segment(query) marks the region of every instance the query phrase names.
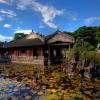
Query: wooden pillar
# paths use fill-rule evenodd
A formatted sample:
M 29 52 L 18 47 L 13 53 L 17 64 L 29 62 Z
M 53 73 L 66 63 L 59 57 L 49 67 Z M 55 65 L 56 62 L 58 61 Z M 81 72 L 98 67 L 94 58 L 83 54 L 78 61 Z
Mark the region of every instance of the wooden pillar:
M 32 57 L 32 48 L 30 47 L 28 48 L 27 49 L 27 56 Z
M 70 43 L 69 42 L 69 52 L 71 49 Z
M 42 54 L 42 47 L 39 47 L 38 50 L 38 54 L 40 58 L 38 59 L 42 59 L 43 55 Z
M 50 65 L 51 62 L 50 57 L 50 44 L 48 47 L 48 64 Z
M 40 58 L 39 59 L 41 64 L 44 64 L 44 60 L 43 53 L 43 47 L 41 47 L 43 46 L 39 47 L 39 56 Z

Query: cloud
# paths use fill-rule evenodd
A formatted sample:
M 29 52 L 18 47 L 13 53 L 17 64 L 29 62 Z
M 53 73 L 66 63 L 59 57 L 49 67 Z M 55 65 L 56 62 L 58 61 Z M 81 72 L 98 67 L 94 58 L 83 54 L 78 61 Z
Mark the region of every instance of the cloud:
M 18 0 L 17 8 L 21 10 L 25 10 L 28 6 L 30 6 L 33 0 Z
M 77 21 L 77 19 L 74 15 L 72 18 L 72 21 Z
M 57 29 L 57 25 L 53 23 L 54 19 L 58 16 L 64 15 L 63 14 L 63 10 L 59 10 L 51 6 L 49 6 L 43 5 L 38 2 L 37 2 L 34 0 L 19 0 L 18 4 L 17 5 L 18 9 L 23 10 L 27 9 L 27 7 L 31 7 L 32 5 L 33 10 L 40 13 L 42 17 L 42 20 L 44 23 L 45 24 L 49 27 L 55 29 Z
M 0 12 L 1 13 L 8 16 L 9 17 L 13 17 L 17 16 L 15 12 L 11 10 L 7 10 L 1 9 Z
M 58 27 L 54 22 L 54 19 L 58 16 L 62 16 L 62 15 L 69 19 L 70 17 L 70 20 L 75 21 L 78 19 L 72 14 L 72 12 L 67 11 L 63 9 L 58 9 L 52 6 L 50 6 L 42 4 L 35 0 L 18 0 L 17 7 L 18 9 L 23 10 L 27 10 L 28 7 L 29 9 L 29 7 L 33 9 L 33 11 L 40 13 L 40 14 L 42 18 L 42 22 L 49 27 L 55 29 L 59 28 Z
M 9 41 L 13 39 L 13 37 L 9 37 L 3 36 L 1 33 L 0 35 L 0 41 L 4 42 L 5 41 Z
M 12 4 L 13 0 L 0 0 L 0 3 L 7 4 L 9 5 Z
M 33 31 L 31 30 L 23 30 L 19 29 L 21 30 L 15 30 L 14 34 L 15 33 L 20 33 L 29 34 Z
M 46 27 L 42 24 L 40 24 L 39 28 L 42 29 Z
M 0 22 L 4 21 L 3 20 L 3 19 L 0 15 Z
M 4 27 L 7 28 L 11 28 L 11 25 L 9 24 L 4 24 Z
M 63 13 L 63 10 L 59 10 L 53 7 L 40 4 L 40 3 L 33 1 L 32 4 L 34 10 L 38 12 L 42 15 L 42 19 L 45 24 L 51 28 L 56 29 L 57 29 L 57 25 L 54 24 L 53 21 L 56 17 L 56 16 L 60 16 L 63 15 L 64 11 Z
M 0 0 L 0 3 L 3 3 L 8 4 L 9 2 L 9 0 Z
M 90 23 L 96 21 L 100 21 L 100 17 L 91 17 L 86 19 L 85 18 L 85 22 Z

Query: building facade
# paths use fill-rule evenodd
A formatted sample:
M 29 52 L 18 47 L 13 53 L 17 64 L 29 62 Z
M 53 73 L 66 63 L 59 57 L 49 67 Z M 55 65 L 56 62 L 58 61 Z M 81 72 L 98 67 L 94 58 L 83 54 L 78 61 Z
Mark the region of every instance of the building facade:
M 46 36 L 42 36 L 38 34 L 33 32 L 29 34 L 26 38 L 27 39 L 16 40 L 18 41 L 13 41 L 6 43 L 3 47 L 4 55 L 9 56 L 9 59 L 11 59 L 11 62 L 18 63 L 22 63 L 37 64 L 42 64 L 40 65 L 49 64 L 61 63 L 63 58 L 67 57 L 66 56 L 67 51 L 73 46 L 74 42 L 74 38 L 71 36 L 62 32 L 58 31 L 56 31 L 56 32 L 50 35 Z

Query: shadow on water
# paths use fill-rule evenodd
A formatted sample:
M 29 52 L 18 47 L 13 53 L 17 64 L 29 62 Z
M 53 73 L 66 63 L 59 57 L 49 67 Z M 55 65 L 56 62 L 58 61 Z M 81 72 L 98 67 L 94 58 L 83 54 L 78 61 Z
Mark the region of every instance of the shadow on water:
M 0 58 L 0 64 L 10 64 L 11 62 L 11 60 L 9 56 L 1 55 Z
M 10 66 L 11 60 L 9 56 L 1 55 L 0 58 L 0 75 L 5 75 L 6 77 L 7 73 L 6 71 L 8 67 L 9 64 Z

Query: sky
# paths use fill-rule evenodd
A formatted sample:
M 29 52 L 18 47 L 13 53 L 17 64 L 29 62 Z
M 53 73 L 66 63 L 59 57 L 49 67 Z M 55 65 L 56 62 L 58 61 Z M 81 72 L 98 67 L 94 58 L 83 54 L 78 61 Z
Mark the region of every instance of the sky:
M 47 35 L 52 33 L 56 31 L 58 28 L 61 32 L 62 31 L 72 32 L 78 29 L 79 27 L 84 26 L 100 26 L 100 0 L 0 0 L 0 41 L 7 41 L 11 40 L 16 32 L 21 32 L 30 33 L 31 29 L 32 30 L 41 34 Z

